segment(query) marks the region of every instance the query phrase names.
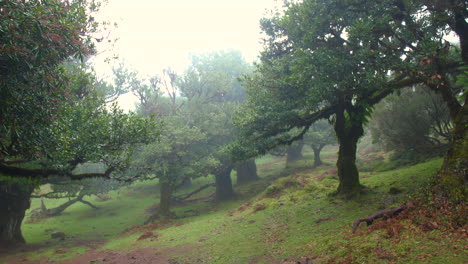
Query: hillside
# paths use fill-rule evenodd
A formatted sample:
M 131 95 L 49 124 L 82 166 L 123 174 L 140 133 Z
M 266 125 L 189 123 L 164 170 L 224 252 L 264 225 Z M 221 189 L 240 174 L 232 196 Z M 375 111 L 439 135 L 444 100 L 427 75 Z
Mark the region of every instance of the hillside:
M 112 193 L 105 199 L 93 196 L 86 199 L 101 208 L 95 209 L 83 204 L 76 204 L 67 209 L 62 215 L 44 220 L 35 220 L 28 215 L 22 231 L 29 244 L 15 252 L 0 252 L 0 263 L 237 263 L 462 263 L 467 261 L 466 252 L 468 248 L 465 229 L 449 230 L 440 218 L 422 217 L 415 218 L 410 214 L 402 213 L 397 220 L 378 221 L 368 228 L 363 223 L 355 233 L 351 233 L 351 225 L 356 219 L 370 215 L 379 210 L 396 207 L 418 196 L 418 191 L 426 186 L 443 161 L 439 157 L 416 165 L 381 171 L 382 162 L 368 163 L 361 173 L 362 184 L 366 186 L 366 193 L 355 201 L 345 201 L 330 195 L 338 183 L 334 170 L 335 149 L 324 153 L 326 165 L 315 168 L 308 167 L 311 157 L 307 154 L 304 160 L 296 163 L 292 168 L 284 169 L 284 159 L 269 156 L 257 160 L 260 180 L 245 186 L 236 186 L 237 200 L 226 203 L 213 203 L 209 198 L 214 189 L 208 188 L 186 203 L 175 207 L 176 219 L 158 222 L 151 225 L 142 225 L 157 204 L 158 185 L 155 181 L 139 182 Z M 192 186 L 178 193 L 187 193 L 209 182 L 209 177 L 193 180 Z M 66 236 L 65 240 L 51 239 L 50 234 L 54 231 L 62 231 Z M 63 200 L 44 199 L 48 208 L 63 203 Z M 40 208 L 40 200 L 34 198 L 31 209 Z

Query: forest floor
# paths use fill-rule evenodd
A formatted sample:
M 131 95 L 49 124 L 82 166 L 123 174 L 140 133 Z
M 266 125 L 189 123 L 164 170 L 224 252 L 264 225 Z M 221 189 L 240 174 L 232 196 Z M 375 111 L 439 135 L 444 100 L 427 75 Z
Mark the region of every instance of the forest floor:
M 356 219 L 368 216 L 379 210 L 396 207 L 417 197 L 421 188 L 426 188 L 443 160 L 439 158 L 410 166 L 398 167 L 380 154 L 372 153 L 360 157 L 361 182 L 366 188 L 366 193 L 357 199 L 348 201 L 330 195 L 337 186 L 336 170 L 333 165 L 336 159 L 336 149 L 328 149 L 323 156 L 326 164 L 317 168 L 310 168 L 311 154 L 306 154 L 303 160 L 286 169 L 284 159 L 270 156 L 257 160 L 260 180 L 244 186 L 234 186 L 238 197 L 230 202 L 216 203 L 208 199 L 215 189 L 211 186 L 193 197 L 195 202 L 175 207 L 176 219 L 161 221 L 148 225 L 142 224 L 153 212 L 158 200 L 158 181 L 142 181 L 100 198 L 92 196 L 85 199 L 99 206 L 97 210 L 82 204 L 75 204 L 59 216 L 41 220 L 34 220 L 28 215 L 23 226 L 23 233 L 29 244 L 13 250 L 0 249 L 0 263 L 16 264 L 77 263 L 134 263 L 177 264 L 200 263 L 226 264 L 243 263 L 458 263 L 468 263 L 468 239 L 466 227 L 448 228 L 443 219 L 421 211 L 418 215 L 403 214 L 398 220 L 392 219 L 378 221 L 368 228 L 363 223 L 353 234 L 350 226 Z M 194 179 L 190 188 L 180 190 L 179 194 L 186 193 L 210 182 L 211 178 Z M 44 199 L 49 208 L 64 203 L 64 199 Z M 67 234 L 64 240 L 51 239 L 50 235 L 54 230 Z M 34 198 L 31 209 L 40 208 L 40 200 Z

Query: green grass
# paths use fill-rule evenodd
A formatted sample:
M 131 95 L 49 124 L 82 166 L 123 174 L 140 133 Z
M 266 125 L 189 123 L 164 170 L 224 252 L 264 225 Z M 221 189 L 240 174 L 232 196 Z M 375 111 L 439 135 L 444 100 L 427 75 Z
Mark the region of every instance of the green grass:
M 245 186 L 236 186 L 237 200 L 224 203 L 200 202 L 173 209 L 180 218 L 151 229 L 159 237 L 153 241 L 147 240 L 137 241 L 138 237 L 148 229 L 137 229 L 133 232 L 121 233 L 127 228 L 142 224 L 150 214 L 144 210 L 157 203 L 157 182 L 141 182 L 111 194 L 111 199 L 105 202 L 96 202 L 93 196 L 86 199 L 103 208 L 97 211 L 85 205 L 77 204 L 67 209 L 63 215 L 35 223 L 24 223 L 23 232 L 29 243 L 46 245 L 52 241 L 45 230 L 58 230 L 79 239 L 104 239 L 108 241 L 100 249 L 127 251 L 137 248 L 148 247 L 170 248 L 176 246 L 187 247 L 186 253 L 172 256 L 182 262 L 204 261 L 204 263 L 270 263 L 283 259 L 296 259 L 302 255 L 314 259 L 314 263 L 461 263 L 465 261 L 463 248 L 467 246 L 466 241 L 450 234 L 441 235 L 440 231 L 416 232 L 408 219 L 401 222 L 405 227 L 398 237 L 388 238 L 385 230 L 366 231 L 367 227 L 361 226 L 356 234 L 351 233 L 351 225 L 354 220 L 371 214 L 378 210 L 397 206 L 414 196 L 420 188 L 426 187 L 443 161 L 439 158 L 415 165 L 382 172 L 362 172 L 361 182 L 368 191 L 356 200 L 346 201 L 330 196 L 337 184 L 336 175 L 330 174 L 320 178 L 325 172 L 332 171 L 336 150 L 330 149 L 323 154 L 326 165 L 311 169 L 307 161 L 302 161 L 285 170 L 283 158 L 267 156 L 258 161 L 260 180 Z M 29 253 L 28 257 L 37 259 L 43 256 L 59 261 L 82 253 L 88 248 L 80 246 L 76 247 L 71 244 L 55 244 L 38 251 Z M 208 177 L 194 180 L 191 187 L 179 192 L 186 193 L 213 180 Z M 211 187 L 195 197 L 202 197 L 214 192 Z M 48 206 L 58 205 L 64 201 L 46 200 Z M 68 247 L 67 254 L 56 254 L 57 249 Z M 279 191 L 272 193 L 264 190 L 276 185 Z M 39 207 L 39 201 L 34 199 L 32 208 Z M 398 189 L 397 193 L 390 193 L 391 188 Z M 306 153 L 305 158 L 310 161 L 310 153 Z M 279 174 L 287 177 L 278 178 Z

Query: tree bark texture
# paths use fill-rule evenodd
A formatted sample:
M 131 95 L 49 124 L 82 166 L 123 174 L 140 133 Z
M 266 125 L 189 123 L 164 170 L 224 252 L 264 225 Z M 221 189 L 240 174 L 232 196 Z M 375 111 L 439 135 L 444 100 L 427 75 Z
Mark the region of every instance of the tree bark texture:
M 303 140 L 301 140 L 296 143 L 295 145 L 294 143 L 289 146 L 288 147 L 287 151 L 286 166 L 287 168 L 290 167 L 291 163 L 292 163 L 299 160 L 303 157 L 302 155 L 302 151 L 304 144 Z
M 452 90 L 453 90 L 442 63 L 440 63 L 437 56 L 435 56 L 435 63 L 437 74 L 433 75 L 438 77 L 425 82 L 426 86 L 437 93 L 441 94 L 450 111 L 450 116 L 454 126 L 451 137 L 449 148 L 444 158 L 443 164 L 437 175 L 433 184 L 433 194 L 437 197 L 444 198 L 453 203 L 462 203 L 466 202 L 467 198 L 466 186 L 468 181 L 468 116 L 468 97 L 465 93 L 465 101 L 463 106 L 458 100 Z M 467 37 L 468 32 L 465 32 Z
M 352 113 L 348 113 L 346 117 L 343 109 L 337 111 L 336 115 L 335 130 L 339 144 L 339 148 L 337 166 L 339 181 L 339 185 L 337 190 L 337 194 L 349 198 L 359 194 L 361 187 L 359 179 L 359 173 L 356 164 L 356 160 L 357 142 L 364 132 L 362 122 L 357 118 L 352 118 Z
M 232 199 L 235 196 L 230 175 L 232 170 L 232 166 L 229 166 L 221 168 L 216 172 L 215 177 L 216 191 L 215 195 L 215 199 L 218 201 L 223 201 Z
M 174 188 L 173 184 L 165 182 L 161 182 L 160 195 L 160 203 L 158 211 L 158 214 L 162 216 L 166 216 L 167 217 L 172 215 L 171 211 L 170 210 L 171 206 L 171 202 L 174 189 Z
M 444 159 L 443 165 L 438 173 L 433 186 L 433 192 L 439 197 L 444 197 L 454 203 L 465 203 L 467 200 L 467 195 L 466 188 L 468 181 L 468 112 L 468 96 L 466 96 L 464 104 L 453 121 L 454 123 L 454 129 L 452 133 L 451 145 Z
M 240 185 L 248 183 L 259 179 L 257 172 L 257 168 L 256 166 L 255 159 L 247 159 L 249 160 L 242 161 L 238 163 L 236 167 L 237 175 L 237 184 Z
M 15 183 L 11 183 L 3 181 L 0 181 L 0 245 L 12 245 L 20 243 L 25 243 L 21 230 L 21 225 L 25 215 L 26 210 L 30 207 L 30 198 L 33 190 L 33 186 L 29 184 Z

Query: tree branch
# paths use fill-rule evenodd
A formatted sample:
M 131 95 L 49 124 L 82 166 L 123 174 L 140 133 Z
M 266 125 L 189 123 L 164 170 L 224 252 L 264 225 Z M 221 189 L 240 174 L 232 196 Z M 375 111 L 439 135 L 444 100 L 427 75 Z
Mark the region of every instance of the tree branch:
M 212 184 L 209 184 L 202 186 L 199 188 L 187 194 L 174 197 L 173 200 L 179 202 L 185 200 L 190 197 L 199 192 L 200 192 L 205 189 L 213 186 L 214 188 L 215 184 L 214 183 L 210 183 Z

